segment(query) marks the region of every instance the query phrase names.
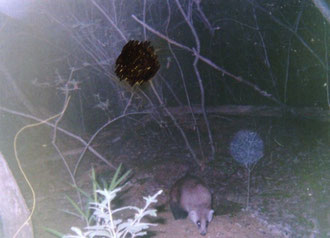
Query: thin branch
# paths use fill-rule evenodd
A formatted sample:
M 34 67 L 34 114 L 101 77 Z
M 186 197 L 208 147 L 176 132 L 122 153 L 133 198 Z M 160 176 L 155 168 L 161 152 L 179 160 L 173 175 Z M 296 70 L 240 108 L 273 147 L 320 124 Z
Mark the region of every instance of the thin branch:
M 204 23 L 207 28 L 209 28 L 209 30 L 212 36 L 214 35 L 214 31 L 220 28 L 213 28 L 207 17 L 205 15 L 202 9 L 201 8 L 200 4 L 201 2 L 200 0 L 196 0 L 194 1 L 197 7 L 197 10 L 200 15 L 201 18 L 203 23 Z
M 131 113 L 123 114 L 110 120 L 102 126 L 94 133 L 85 146 L 79 157 L 79 158 L 75 166 L 73 173 L 75 175 L 79 166 L 79 165 L 85 154 L 87 150 L 90 146 L 93 141 L 100 132 L 108 126 L 114 122 L 123 118 L 127 116 L 133 115 L 144 114 L 149 114 L 149 112 L 135 112 Z
M 279 91 L 275 89 L 277 89 L 277 85 L 274 74 L 273 74 L 271 65 L 270 60 L 268 56 L 268 53 L 267 48 L 265 43 L 264 38 L 262 34 L 259 26 L 258 21 L 257 15 L 254 7 L 252 7 L 253 11 L 253 15 L 255 23 L 256 30 L 260 39 L 262 46 L 264 54 L 264 61 L 268 69 L 269 73 L 272 83 L 274 90 Z M 278 95 L 278 92 L 277 93 Z
M 163 107 L 165 111 L 170 117 L 174 124 L 180 132 L 190 153 L 197 164 L 199 166 L 201 166 L 200 161 L 198 160 L 196 155 L 192 148 L 186 135 L 182 128 L 179 124 L 176 119 L 170 111 L 165 107 Z M 165 105 L 164 104 L 161 98 L 160 98 L 158 93 L 155 88 L 153 84 L 153 81 L 150 81 L 150 84 L 152 89 L 158 100 L 161 105 Z
M 145 19 L 146 15 L 146 0 L 144 0 L 143 3 L 143 22 L 146 22 L 146 17 Z M 143 33 L 144 39 L 145 41 L 147 37 L 146 36 L 146 29 L 147 28 L 143 27 Z
M 114 22 L 116 26 L 118 22 L 117 17 L 117 11 L 115 1 L 117 0 L 112 0 L 111 3 L 112 1 L 112 5 L 114 17 Z
M 128 102 L 125 107 L 124 112 L 123 110 L 123 114 L 127 114 L 126 113 L 129 107 L 130 106 L 135 93 L 134 90 L 132 90 L 131 95 Z
M 212 62 L 211 60 L 199 54 L 195 55 L 202 61 L 210 66 L 216 70 L 222 72 L 223 74 L 228 76 L 236 80 L 237 82 L 242 83 L 250 87 L 261 95 L 268 98 L 278 104 L 285 107 L 285 106 L 282 102 L 277 99 L 272 95 L 261 89 L 256 85 L 243 79 L 242 77 L 238 76 L 235 75 L 227 71 L 221 67 Z M 171 39 L 158 31 L 157 31 L 145 23 L 140 20 L 134 15 L 132 15 L 132 18 L 147 29 L 159 37 L 165 40 L 169 43 L 183 49 L 188 51 L 189 52 L 194 53 L 193 49 L 181 44 L 176 41 Z
M 4 73 L 3 74 L 6 82 L 1 82 L 1 80 L 0 79 L 1 85 L 2 87 L 8 83 L 11 87 L 15 93 L 16 97 L 20 103 L 22 103 L 27 110 L 31 113 L 35 113 L 37 111 L 35 111 L 33 106 L 23 92 L 18 86 L 16 83 L 17 80 L 14 79 L 3 63 L 0 63 L 0 72 Z M 7 92 L 9 96 L 11 90 L 8 90 Z M 5 100 L 5 98 L 2 99 Z
M 181 4 L 180 4 L 179 0 L 175 0 L 179 10 L 180 10 L 181 13 L 190 29 L 194 37 L 196 45 L 196 49 L 198 52 L 199 54 L 200 50 L 200 43 L 198 35 L 192 23 L 187 16 L 184 11 Z
M 158 76 L 166 86 L 171 93 L 175 100 L 179 105 L 183 105 L 183 104 L 176 94 L 175 93 L 173 89 L 167 80 L 159 73 Z
M 193 128 L 196 129 L 196 132 L 199 146 L 202 158 L 204 158 L 204 154 L 203 147 L 201 141 L 200 129 L 199 128 L 197 125 L 197 121 L 191 105 L 190 96 L 187 87 L 186 82 L 181 64 L 178 59 L 170 43 L 168 41 L 168 47 L 173 58 L 174 58 L 175 62 L 176 65 L 179 71 L 185 94 L 187 103 L 190 110 L 190 113 L 192 117 L 193 121 Z M 168 35 L 168 31 L 171 18 L 171 7 L 169 1 L 170 0 L 167 0 L 168 14 L 167 22 L 165 30 L 167 37 Z M 180 101 L 180 105 L 182 106 L 182 104 Z
M 81 37 L 77 36 L 74 33 L 73 35 L 72 29 L 68 27 L 59 20 L 52 15 L 51 14 L 47 14 L 48 17 L 57 23 L 61 26 L 62 26 L 65 31 L 72 36 L 72 37 L 78 44 L 95 62 L 95 64 L 94 64 L 90 63 L 89 66 L 90 66 L 97 71 L 99 71 L 97 66 L 103 66 L 100 61 L 98 57 L 90 50 L 88 49 L 86 45 L 82 43 Z M 95 65 L 95 68 L 94 66 Z
M 330 84 L 329 77 L 330 67 L 329 63 L 328 44 L 327 45 L 328 39 L 328 30 L 327 25 L 324 21 L 324 38 L 325 56 L 325 61 L 327 66 L 327 70 L 325 70 L 326 78 L 326 89 L 327 99 L 328 107 L 330 110 L 330 87 L 329 82 Z
M 256 7 L 262 11 L 268 16 L 276 23 L 281 26 L 285 29 L 293 34 L 301 43 L 313 56 L 317 59 L 324 69 L 327 69 L 327 66 L 323 61 L 319 55 L 315 53 L 315 52 L 306 42 L 302 37 L 289 26 L 280 21 L 280 20 L 273 15 L 268 13 L 270 12 L 266 10 L 266 9 L 255 3 L 254 1 L 248 0 L 249 3 L 256 6 Z
M 55 149 L 59 155 L 62 160 L 71 178 L 72 182 L 75 187 L 78 187 L 74 176 L 63 154 L 60 149 L 57 145 L 56 143 L 57 135 L 57 130 L 59 122 L 61 121 L 64 115 L 64 113 L 63 113 L 55 120 L 55 122 L 53 130 L 52 144 Z M 64 102 L 67 102 L 69 97 L 69 85 L 68 85 L 72 79 L 75 70 L 76 69 L 72 68 L 71 69 L 70 75 L 64 87 L 66 88 L 65 93 L 65 98 Z M 76 191 L 81 209 L 83 204 L 82 201 L 81 195 L 80 193 L 77 189 Z M 66 107 L 67 107 L 66 103 L 64 103 L 62 111 L 65 112 Z
M 230 73 L 214 63 L 210 60 L 200 55 L 197 56 L 201 59 L 201 60 L 209 65 L 215 69 L 222 72 L 223 74 L 228 76 L 234 79 L 238 82 L 242 83 L 250 87 L 254 90 L 256 91 L 263 96 L 268 98 L 278 104 L 284 107 L 287 106 L 277 99 L 272 95 L 265 91 L 261 89 L 256 85 L 250 82 L 243 79 L 242 77 L 233 75 L 234 74 Z
M 34 116 L 30 115 L 24 113 L 9 109 L 5 107 L 0 106 L 0 110 L 8 113 L 26 118 L 34 120 L 39 122 L 43 122 L 44 120 L 41 119 Z M 87 146 L 87 142 L 81 138 L 81 137 L 70 132 L 60 127 L 57 127 L 57 130 L 63 133 L 68 136 L 73 138 L 77 140 L 82 144 L 85 146 Z M 88 145 L 88 150 L 105 163 L 110 167 L 114 169 L 116 169 L 116 167 L 95 150 L 93 147 L 89 146 Z M 47 121 L 44 124 L 49 126 L 55 128 L 55 126 L 54 124 Z
M 286 70 L 285 80 L 284 87 L 284 98 L 283 100 L 286 105 L 287 102 L 287 87 L 289 76 L 290 59 L 291 51 L 292 40 L 292 36 L 290 36 L 289 40 L 287 61 Z M 297 32 L 299 27 L 300 20 L 302 15 L 302 11 L 299 11 L 299 13 L 296 20 L 295 25 L 294 31 Z
M 95 0 L 91 0 L 92 3 L 103 15 L 115 29 L 126 43 L 127 41 L 127 39 L 123 33 L 113 21 L 110 17 L 104 10 L 101 6 L 96 3 Z
M 210 146 L 211 148 L 211 158 L 213 161 L 215 154 L 215 148 L 212 133 L 211 131 L 209 122 L 205 108 L 205 95 L 203 83 L 197 66 L 198 62 L 198 57 L 195 57 L 195 59 L 193 65 L 195 72 L 199 85 L 201 93 L 201 106 L 204 120 L 207 128 Z
M 188 47 L 177 42 L 167 37 L 158 31 L 154 29 L 142 21 L 138 19 L 135 15 L 132 15 L 132 18 L 140 24 L 151 32 L 163 39 L 164 39 L 171 44 L 172 44 L 178 47 L 186 50 L 192 52 L 192 50 Z
M 191 31 L 194 37 L 196 46 L 196 49 L 194 49 L 195 59 L 193 65 L 199 86 L 201 95 L 201 105 L 203 113 L 203 117 L 207 128 L 210 146 L 211 146 L 211 158 L 214 159 L 215 152 L 214 141 L 213 143 L 213 138 L 210 127 L 205 108 L 205 95 L 203 82 L 200 75 L 197 65 L 199 60 L 198 56 L 196 56 L 200 54 L 200 41 L 197 33 L 193 25 L 192 20 L 189 20 L 189 19 L 186 15 L 182 7 L 182 6 L 178 0 L 176 0 L 176 3 L 180 11 Z

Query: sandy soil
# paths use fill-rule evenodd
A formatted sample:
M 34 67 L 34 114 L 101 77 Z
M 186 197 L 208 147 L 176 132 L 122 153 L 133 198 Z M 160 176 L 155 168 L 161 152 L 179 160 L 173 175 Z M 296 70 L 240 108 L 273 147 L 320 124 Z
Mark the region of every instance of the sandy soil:
M 268 227 L 256 218 L 248 213 L 241 212 L 233 217 L 226 215 L 220 216 L 216 216 L 210 224 L 208 229 L 208 233 L 203 237 L 210 238 L 265 238 L 286 237 L 277 231 Z M 185 238 L 198 237 L 202 237 L 198 232 L 196 227 L 194 225 L 189 219 L 181 220 L 174 220 L 172 216 L 169 212 L 159 213 L 158 217 L 165 220 L 165 224 L 160 224 L 156 227 L 152 227 L 151 231 L 154 231 L 154 237 L 161 238 L 180 237 Z

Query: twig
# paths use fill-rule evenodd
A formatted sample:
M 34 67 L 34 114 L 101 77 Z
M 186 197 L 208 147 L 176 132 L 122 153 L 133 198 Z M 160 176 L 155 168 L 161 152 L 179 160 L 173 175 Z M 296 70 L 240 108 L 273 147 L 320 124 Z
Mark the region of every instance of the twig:
M 7 83 L 11 85 L 11 87 L 15 93 L 14 94 L 16 99 L 25 106 L 25 107 L 30 113 L 34 113 L 37 111 L 35 111 L 33 106 L 28 99 L 21 90 L 16 83 L 17 80 L 14 79 L 3 63 L 0 63 L 0 72 L 2 72 L 6 81 L 5 83 L 1 83 L 2 87 L 7 84 Z M 9 90 L 8 95 L 12 95 L 11 90 Z M 5 98 L 2 99 L 5 100 Z
M 197 10 L 199 13 L 202 19 L 202 21 L 206 26 L 207 27 L 208 27 L 210 32 L 213 37 L 215 29 L 216 28 L 213 28 L 211 24 L 205 15 L 202 9 L 201 8 L 200 3 L 202 2 L 199 0 L 196 1 L 196 0 L 195 1 L 195 3 L 197 7 Z
M 59 122 L 60 122 L 64 115 L 65 114 L 63 113 L 56 119 L 53 130 L 52 144 L 55 149 L 59 155 L 63 162 L 71 178 L 72 182 L 75 187 L 78 187 L 74 176 L 65 158 L 60 149 L 57 145 L 56 142 L 57 134 L 57 130 Z M 71 81 L 75 70 L 76 69 L 72 68 L 71 69 L 70 75 L 64 87 L 66 88 L 65 93 L 65 98 L 64 102 L 67 102 L 69 97 L 69 84 Z M 80 192 L 77 189 L 76 192 L 78 197 L 79 203 L 82 209 L 82 205 L 83 205 Z M 64 109 L 68 106 L 65 104 L 64 104 L 63 109 L 64 113 L 65 111 Z M 59 75 L 58 75 L 59 77 L 61 76 Z
M 255 8 L 253 6 L 253 16 L 255 23 L 255 27 L 261 42 L 264 54 L 264 62 L 266 66 L 268 69 L 269 73 L 272 83 L 274 90 L 276 90 L 276 94 L 278 95 L 277 85 L 274 74 L 273 73 L 269 57 L 268 58 L 268 53 L 266 45 L 258 23 L 258 19 L 257 17 Z
M 167 88 L 170 92 L 174 98 L 175 100 L 178 104 L 178 105 L 183 106 L 183 104 L 176 94 L 175 93 L 173 89 L 166 78 L 163 77 L 161 73 L 158 73 L 158 76 L 161 80 L 166 86 Z
M 199 86 L 201 95 L 201 106 L 203 113 L 203 117 L 207 128 L 210 146 L 211 146 L 211 158 L 214 159 L 215 152 L 214 141 L 213 143 L 213 138 L 210 127 L 205 108 L 205 95 L 203 82 L 200 75 L 197 65 L 199 60 L 198 56 L 200 53 L 200 41 L 197 33 L 194 27 L 192 22 L 190 21 L 189 20 L 184 11 L 179 1 L 177 0 L 176 1 L 177 5 L 181 13 L 189 27 L 194 37 L 196 46 L 196 49 L 193 49 L 193 50 L 195 57 L 193 65 Z
M 173 49 L 172 50 L 172 46 L 168 41 L 168 47 L 177 67 L 179 71 L 182 83 L 186 98 L 187 103 L 190 110 L 191 115 L 193 120 L 193 128 L 196 129 L 196 132 L 199 145 L 202 158 L 204 157 L 204 152 L 202 146 L 200 132 L 199 128 L 197 125 L 197 121 L 191 105 L 190 96 L 187 88 L 186 81 L 186 80 L 184 76 L 183 70 L 179 61 Z M 168 17 L 166 26 L 165 30 L 167 37 L 168 35 L 168 30 L 170 22 L 171 16 L 171 7 L 169 1 L 170 0 L 167 0 L 168 13 Z M 182 107 L 182 103 L 180 101 L 180 103 Z
M 285 29 L 293 34 L 301 43 L 313 56 L 317 59 L 324 69 L 327 69 L 327 65 L 325 64 L 321 58 L 306 42 L 302 37 L 289 26 L 280 21 L 280 20 L 273 15 L 269 13 L 266 9 L 255 3 L 255 1 L 249 0 L 248 1 L 249 3 L 256 6 L 256 7 L 262 11 L 268 16 L 276 23 L 281 26 Z
M 291 50 L 292 40 L 292 36 L 290 36 L 289 41 L 287 56 L 286 74 L 285 75 L 284 92 L 284 98 L 283 100 L 286 105 L 287 102 L 287 90 L 289 75 L 290 60 Z M 299 11 L 299 13 L 296 20 L 294 30 L 294 32 L 297 32 L 299 27 L 300 20 L 302 15 L 302 11 Z
M 212 133 L 210 127 L 209 120 L 208 120 L 206 111 L 205 106 L 205 95 L 203 83 L 197 66 L 198 61 L 198 57 L 195 57 L 195 59 L 193 65 L 197 78 L 199 85 L 201 93 L 201 105 L 203 117 L 207 128 L 210 146 L 211 148 L 211 155 L 210 157 L 213 161 L 215 154 L 215 148 Z
M 123 33 L 113 21 L 107 13 L 105 13 L 104 9 L 101 9 L 103 8 L 94 1 L 96 0 L 91 0 L 92 4 L 98 9 L 109 22 L 116 30 L 125 42 L 127 42 L 127 39 Z
M 199 166 L 201 166 L 200 161 L 198 160 L 196 155 L 192 148 L 186 135 L 184 131 L 177 121 L 175 117 L 173 115 L 167 108 L 168 107 L 163 107 L 165 111 L 170 117 L 174 124 L 177 128 L 181 134 L 190 153 L 197 164 Z M 150 81 L 150 84 L 152 89 L 158 100 L 161 105 L 163 105 L 163 102 L 156 90 L 153 84 L 153 81 Z
M 250 176 L 251 172 L 250 168 L 247 168 L 248 172 L 248 182 L 247 191 L 247 195 L 246 208 L 249 209 L 249 205 L 250 193 Z
M 263 90 L 262 90 L 256 85 L 250 82 L 245 80 L 241 77 L 240 76 L 236 76 L 233 74 L 227 71 L 221 67 L 212 62 L 211 60 L 199 54 L 197 55 L 196 55 L 199 59 L 213 68 L 218 71 L 222 72 L 223 74 L 228 76 L 240 83 L 242 83 L 250 87 L 261 95 L 268 98 L 278 104 L 282 106 L 286 106 L 283 103 L 270 94 Z M 192 53 L 194 53 L 193 49 L 181 44 L 176 41 L 171 39 L 158 31 L 157 31 L 148 25 L 144 22 L 140 20 L 134 15 L 132 15 L 132 18 L 151 32 L 163 39 L 167 41 L 169 43 Z
M 80 155 L 73 172 L 73 175 L 75 175 L 77 171 L 79 165 L 88 148 L 89 148 L 91 144 L 98 134 L 105 128 L 114 122 L 127 116 L 133 115 L 144 114 L 149 114 L 149 112 L 133 112 L 131 113 L 123 114 L 119 116 L 114 118 L 115 119 L 110 120 L 102 126 L 94 133 L 85 146 L 83 150 Z M 112 168 L 116 169 L 118 168 L 114 167 Z
M 67 108 L 70 97 L 65 103 L 64 109 L 60 113 L 45 120 L 40 121 L 40 122 L 27 125 L 21 128 L 15 135 L 13 144 L 15 157 L 18 167 L 29 187 L 31 191 L 32 195 L 32 206 L 30 214 L 28 217 L 15 233 L 13 237 L 14 238 L 16 238 L 20 232 L 24 227 L 31 219 L 34 213 L 36 205 L 36 199 L 35 192 L 32 185 L 26 175 L 21 165 L 21 163 L 18 157 L 17 146 L 17 140 L 20 134 L 26 129 L 35 127 L 40 125 L 45 124 L 49 121 L 59 116 L 63 115 L 63 114 Z
M 325 61 L 328 68 L 325 73 L 326 73 L 326 86 L 327 100 L 329 110 L 330 108 L 330 87 L 329 83 L 330 83 L 329 77 L 330 67 L 328 59 L 328 48 L 327 41 L 328 43 L 327 35 L 328 29 L 327 31 L 327 26 L 328 25 L 324 24 L 325 31 L 324 36 L 325 53 Z
M 8 113 L 26 118 L 34 120 L 40 122 L 42 122 L 45 121 L 34 116 L 30 115 L 24 113 L 9 109 L 5 107 L 0 106 L 0 110 Z M 60 127 L 57 127 L 57 130 L 77 140 L 85 146 L 87 146 L 87 142 L 84 140 L 79 136 L 72 133 Z M 116 169 L 116 167 L 95 150 L 93 147 L 89 146 L 88 145 L 88 150 L 105 163 L 110 167 L 114 169 Z M 47 121 L 43 123 L 44 124 L 54 128 L 55 126 L 54 124 Z
M 134 94 L 135 93 L 134 90 L 132 90 L 131 95 L 128 102 L 125 107 L 124 112 L 123 110 L 123 114 L 127 114 L 126 113 L 128 109 L 131 104 Z
M 147 21 L 146 20 L 146 17 L 145 19 L 146 15 L 146 0 L 143 0 L 143 22 Z M 147 28 L 143 27 L 143 34 L 145 42 L 147 38 L 146 35 L 146 29 Z
M 132 18 L 139 23 L 148 30 L 161 38 L 165 39 L 165 40 L 171 44 L 172 44 L 178 47 L 186 50 L 192 52 L 192 50 L 188 47 L 177 42 L 167 37 L 161 33 L 151 27 L 142 21 L 138 19 L 135 15 L 132 15 Z

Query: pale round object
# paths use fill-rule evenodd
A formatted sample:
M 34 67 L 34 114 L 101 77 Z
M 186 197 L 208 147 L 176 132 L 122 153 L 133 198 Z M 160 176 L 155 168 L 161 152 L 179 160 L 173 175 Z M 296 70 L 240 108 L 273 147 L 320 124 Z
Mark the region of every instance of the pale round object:
M 259 159 L 263 157 L 264 153 L 264 146 L 263 141 L 257 133 L 253 131 L 247 130 L 242 130 L 238 132 L 237 132 L 233 138 L 230 145 L 230 152 L 233 158 L 238 162 L 242 164 L 247 167 L 251 165 L 256 163 Z

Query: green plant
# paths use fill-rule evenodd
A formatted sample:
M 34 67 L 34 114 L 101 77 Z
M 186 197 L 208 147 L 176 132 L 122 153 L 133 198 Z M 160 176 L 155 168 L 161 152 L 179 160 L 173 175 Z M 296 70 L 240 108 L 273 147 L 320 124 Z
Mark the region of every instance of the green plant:
M 119 176 L 121 171 L 122 165 L 120 164 L 112 178 L 110 183 L 108 184 L 103 184 L 103 186 L 100 185 L 97 181 L 94 169 L 92 169 L 92 173 L 91 177 L 92 183 L 92 194 L 90 194 L 81 189 L 81 188 L 74 186 L 75 189 L 84 196 L 85 196 L 87 200 L 87 204 L 85 206 L 81 205 L 81 206 L 76 202 L 72 199 L 70 197 L 66 196 L 67 199 L 71 204 L 75 211 L 74 215 L 75 215 L 85 221 L 86 225 L 89 226 L 94 223 L 95 223 L 94 218 L 91 213 L 92 209 L 91 211 L 89 204 L 93 203 L 97 203 L 101 201 L 98 195 L 97 190 L 102 190 L 103 188 L 109 191 L 111 191 L 115 189 L 119 185 L 124 182 L 127 178 L 131 171 L 129 170 L 123 174 L 124 175 Z
M 82 229 L 75 227 L 71 227 L 71 230 L 76 234 L 72 235 L 64 235 L 57 231 L 49 228 L 45 228 L 46 231 L 58 237 L 67 238 L 90 238 L 99 237 L 124 238 L 141 236 L 146 234 L 146 229 L 155 224 L 145 223 L 140 220 L 147 215 L 156 216 L 156 210 L 147 208 L 152 204 L 157 202 L 156 197 L 162 193 L 162 189 L 152 196 L 144 197 L 146 201 L 146 205 L 142 208 L 131 206 L 127 206 L 114 209 L 112 208 L 112 204 L 117 195 L 117 193 L 121 191 L 125 185 L 118 187 L 126 179 L 130 172 L 130 170 L 120 176 L 121 164 L 116 171 L 109 184 L 104 184 L 103 189 L 97 182 L 94 170 L 92 170 L 92 180 L 93 192 L 90 194 L 77 187 L 75 187 L 82 195 L 86 197 L 89 205 L 85 207 L 81 206 L 71 198 L 67 197 L 68 200 L 74 208 L 75 212 L 74 214 L 86 222 L 86 226 Z M 135 211 L 134 218 L 129 218 L 125 220 L 119 219 L 116 216 L 126 210 L 130 210 Z
M 106 189 L 102 190 L 97 190 L 96 193 L 102 197 L 101 202 L 96 202 L 90 203 L 90 208 L 94 211 L 92 216 L 93 216 L 96 222 L 94 225 L 86 226 L 83 232 L 80 228 L 74 227 L 70 228 L 76 235 L 64 235 L 63 238 L 86 238 L 101 237 L 118 238 L 135 237 L 142 236 L 146 234 L 146 229 L 155 224 L 148 223 L 142 222 L 142 218 L 148 215 L 152 216 L 156 216 L 156 209 L 148 209 L 151 203 L 157 203 L 156 197 L 162 193 L 162 190 L 158 191 L 155 195 L 146 197 L 143 198 L 146 200 L 146 205 L 142 208 L 132 206 L 128 206 L 119 208 L 112 210 L 111 204 L 114 199 L 120 190 L 121 192 L 122 186 L 111 191 Z M 135 210 L 134 218 L 129 218 L 126 220 L 115 218 L 115 215 L 125 210 Z

